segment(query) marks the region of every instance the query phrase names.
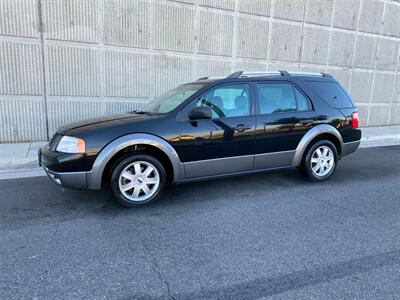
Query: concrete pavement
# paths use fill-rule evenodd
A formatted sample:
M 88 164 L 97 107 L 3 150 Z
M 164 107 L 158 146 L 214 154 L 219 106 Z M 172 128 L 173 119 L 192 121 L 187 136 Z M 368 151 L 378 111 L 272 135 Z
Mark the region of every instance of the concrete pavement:
M 113 202 L 107 189 L 101 192 L 60 190 L 47 178 L 41 177 L 0 181 L 0 299 L 276 299 L 396 299 L 400 293 L 400 146 L 362 149 L 341 161 L 333 177 L 328 182 L 316 183 L 304 181 L 295 170 L 186 184 L 168 189 L 162 199 L 150 206 L 125 210 Z

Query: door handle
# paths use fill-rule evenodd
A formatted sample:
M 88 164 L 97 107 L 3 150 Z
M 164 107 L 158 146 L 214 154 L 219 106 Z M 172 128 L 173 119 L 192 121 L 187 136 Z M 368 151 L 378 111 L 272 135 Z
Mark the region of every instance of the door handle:
M 251 128 L 250 126 L 242 124 L 237 125 L 234 129 L 234 130 L 239 132 L 243 132 L 247 130 L 250 130 Z

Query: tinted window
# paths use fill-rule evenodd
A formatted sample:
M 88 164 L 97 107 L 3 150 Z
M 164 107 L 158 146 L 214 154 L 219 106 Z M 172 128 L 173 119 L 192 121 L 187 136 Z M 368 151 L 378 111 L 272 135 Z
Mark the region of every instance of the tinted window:
M 303 93 L 299 91 L 296 87 L 294 87 L 297 103 L 297 110 L 300 111 L 306 111 L 310 110 L 310 105 L 309 100 L 305 97 Z
M 311 82 L 305 82 L 305 85 L 316 93 L 327 103 L 332 107 L 341 108 L 353 107 L 353 103 L 347 94 L 337 83 L 331 82 L 315 82 L 309 81 Z
M 197 106 L 207 106 L 211 108 L 212 112 L 212 117 L 214 118 L 233 117 L 246 116 L 250 115 L 250 109 L 249 88 L 248 84 L 238 84 L 236 85 L 228 85 L 215 88 L 201 96 L 197 101 Z
M 291 84 L 287 84 L 283 83 L 275 84 L 266 83 L 264 84 L 257 84 L 257 89 L 260 108 L 260 113 L 263 114 L 283 112 L 287 112 L 301 110 L 309 110 L 309 104 L 307 99 L 303 96 L 301 92 L 297 91 Z M 298 97 L 299 104 L 297 104 L 296 99 L 295 90 Z

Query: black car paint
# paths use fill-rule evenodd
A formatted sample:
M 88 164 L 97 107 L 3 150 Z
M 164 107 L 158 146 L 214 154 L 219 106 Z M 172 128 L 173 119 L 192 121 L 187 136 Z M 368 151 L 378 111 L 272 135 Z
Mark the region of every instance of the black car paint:
M 344 142 L 348 142 L 360 140 L 362 131 L 352 128 L 351 117 L 356 108 L 337 109 L 330 106 L 322 100 L 311 89 L 307 89 L 303 83 L 311 78 L 300 76 L 287 76 L 283 77 L 256 77 L 245 79 L 202 80 L 197 83 L 206 83 L 204 87 L 190 97 L 170 113 L 159 115 L 154 115 L 127 113 L 119 115 L 88 120 L 67 124 L 58 129 L 57 134 L 79 137 L 86 141 L 86 154 L 69 154 L 58 152 L 53 149 L 42 149 L 42 164 L 54 172 L 67 172 L 90 171 L 99 152 L 109 143 L 122 136 L 133 133 L 145 133 L 157 136 L 169 142 L 178 154 L 182 162 L 187 162 L 207 159 L 264 153 L 279 151 L 294 150 L 302 137 L 308 130 L 319 124 L 329 124 L 336 128 L 342 136 Z M 232 83 L 249 83 L 251 87 L 251 115 L 246 117 L 240 117 L 193 121 L 188 118 L 188 114 L 195 100 L 206 91 L 217 86 Z M 310 99 L 313 107 L 311 111 L 301 112 L 284 112 L 265 115 L 258 115 L 258 102 L 254 86 L 255 82 L 287 82 L 293 84 Z M 319 77 L 312 80 L 336 82 L 332 77 Z M 246 128 L 242 132 L 236 128 Z

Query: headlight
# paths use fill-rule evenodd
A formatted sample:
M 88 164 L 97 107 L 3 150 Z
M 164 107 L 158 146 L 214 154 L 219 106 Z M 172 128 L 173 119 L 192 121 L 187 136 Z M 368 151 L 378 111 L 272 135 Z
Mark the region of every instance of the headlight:
M 83 139 L 67 136 L 63 136 L 57 146 L 56 150 L 60 152 L 71 153 L 85 153 L 85 143 Z

